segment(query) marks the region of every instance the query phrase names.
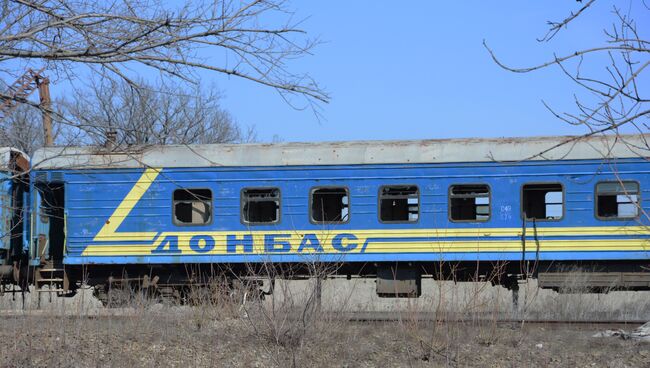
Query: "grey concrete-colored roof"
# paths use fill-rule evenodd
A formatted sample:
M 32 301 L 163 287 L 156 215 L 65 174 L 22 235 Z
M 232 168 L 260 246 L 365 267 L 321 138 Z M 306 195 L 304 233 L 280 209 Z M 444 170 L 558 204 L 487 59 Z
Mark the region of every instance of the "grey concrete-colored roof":
M 601 136 L 577 139 L 573 137 L 560 136 L 550 137 L 465 139 L 420 140 L 402 141 L 360 141 L 303 143 L 182 145 L 131 147 L 126 150 L 109 151 L 102 147 L 50 147 L 37 150 L 32 157 L 32 169 L 80 168 L 200 167 L 219 166 L 265 166 L 412 163 L 477 162 L 501 161 L 621 158 L 638 157 L 650 157 L 650 135 Z

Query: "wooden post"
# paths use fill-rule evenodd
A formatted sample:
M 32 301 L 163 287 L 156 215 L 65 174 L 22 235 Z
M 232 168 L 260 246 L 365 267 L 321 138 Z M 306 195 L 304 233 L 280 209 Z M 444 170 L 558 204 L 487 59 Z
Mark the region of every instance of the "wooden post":
M 39 91 L 40 105 L 42 113 L 42 118 L 44 134 L 44 146 L 53 146 L 52 125 L 51 106 L 51 102 L 49 88 L 49 79 L 45 77 L 46 78 L 38 78 L 37 81 Z

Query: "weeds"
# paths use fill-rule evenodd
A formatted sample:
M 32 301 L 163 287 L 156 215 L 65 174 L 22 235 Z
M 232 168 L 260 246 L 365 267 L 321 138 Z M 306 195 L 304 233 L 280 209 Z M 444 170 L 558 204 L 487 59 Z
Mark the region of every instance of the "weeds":
M 635 356 L 628 345 L 603 346 L 597 351 L 590 349 L 583 333 L 538 328 L 531 325 L 510 325 L 499 322 L 511 312 L 510 293 L 502 287 L 491 287 L 484 277 L 475 282 L 454 284 L 453 280 L 426 280 L 423 284 L 423 296 L 418 299 L 380 299 L 375 296 L 372 280 L 357 279 L 346 281 L 331 278 L 333 269 L 314 263 L 307 279 L 298 279 L 296 269 L 264 270 L 264 279 L 242 276 L 234 282 L 216 277 L 208 282 L 185 289 L 171 302 L 161 303 L 140 292 L 128 295 L 128 302 L 120 308 L 104 309 L 86 289 L 73 299 L 45 299 L 41 311 L 35 309 L 34 294 L 28 297 L 26 314 L 20 312 L 20 300 L 13 302 L 8 294 L 0 300 L 0 309 L 4 311 L 0 331 L 0 367 L 33 366 L 135 366 L 152 367 L 175 366 L 366 366 L 389 365 L 412 366 L 485 366 L 500 361 L 512 366 L 525 361 L 547 366 L 552 359 L 559 359 L 557 365 L 571 365 L 575 351 L 586 352 L 589 362 L 604 363 L 613 350 Z M 595 315 L 619 316 L 625 319 L 648 318 L 649 303 L 643 293 L 615 292 L 599 295 L 562 294 L 536 289 L 533 281 L 522 285 L 522 315 L 526 318 L 584 318 Z M 348 312 L 371 310 L 399 311 L 399 321 L 386 323 L 361 323 L 349 321 Z M 543 349 L 535 348 L 541 342 Z

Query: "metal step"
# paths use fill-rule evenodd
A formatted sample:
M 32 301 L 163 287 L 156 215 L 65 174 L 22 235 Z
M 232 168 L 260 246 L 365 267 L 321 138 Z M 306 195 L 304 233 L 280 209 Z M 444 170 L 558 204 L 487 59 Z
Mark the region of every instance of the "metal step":
M 40 305 L 40 295 L 53 295 L 53 294 L 59 297 L 64 296 L 70 296 L 75 294 L 66 289 L 67 285 L 66 271 L 63 264 L 61 262 L 49 261 L 41 266 L 44 267 L 36 270 L 36 291 L 39 296 L 39 307 Z
M 66 270 L 62 269 L 57 268 L 53 269 L 41 269 L 38 271 L 42 273 L 45 272 L 63 272 Z
M 50 279 L 44 278 L 42 278 L 36 281 L 40 283 L 44 282 L 46 283 L 55 282 L 63 282 L 63 278 L 48 278 Z

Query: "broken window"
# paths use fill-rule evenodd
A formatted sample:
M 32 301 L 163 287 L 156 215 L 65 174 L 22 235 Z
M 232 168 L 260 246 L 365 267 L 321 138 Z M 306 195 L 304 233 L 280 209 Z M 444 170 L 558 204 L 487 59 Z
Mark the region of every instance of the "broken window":
M 380 189 L 380 221 L 385 222 L 417 222 L 419 217 L 419 191 L 417 186 L 385 186 Z
M 522 187 L 522 207 L 523 215 L 526 219 L 545 220 L 558 220 L 562 218 L 564 210 L 563 189 L 561 184 L 557 183 L 544 184 L 527 184 Z
M 174 221 L 176 224 L 189 225 L 201 225 L 210 223 L 212 219 L 212 192 L 208 189 L 176 189 L 173 194 L 173 209 Z
M 490 190 L 488 185 L 482 184 L 473 184 L 469 185 L 452 185 L 449 192 L 450 218 L 453 221 L 488 221 L 490 217 Z
M 280 190 L 277 188 L 247 188 L 242 191 L 242 218 L 244 223 L 251 224 L 266 224 L 279 222 L 280 214 Z
M 349 197 L 347 188 L 339 187 L 341 188 L 328 187 L 330 188 L 320 188 L 312 190 L 311 213 L 312 221 L 319 223 L 343 223 L 349 221 Z
M 601 182 L 596 185 L 596 199 L 597 217 L 610 219 L 617 218 L 634 218 L 638 216 L 639 196 L 639 184 L 635 182 Z

